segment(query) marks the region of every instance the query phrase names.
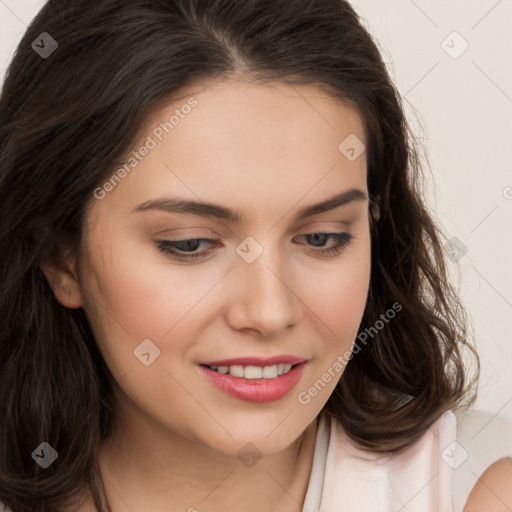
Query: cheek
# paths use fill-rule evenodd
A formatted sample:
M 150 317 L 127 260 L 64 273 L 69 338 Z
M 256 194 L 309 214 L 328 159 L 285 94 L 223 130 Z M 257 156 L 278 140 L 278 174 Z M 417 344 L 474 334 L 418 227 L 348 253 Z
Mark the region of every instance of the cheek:
M 327 272 L 317 272 L 309 277 L 315 284 L 308 296 L 308 301 L 312 304 L 312 308 L 321 320 L 328 339 L 332 339 L 334 344 L 340 348 L 340 342 L 345 350 L 355 338 L 360 325 L 366 304 L 370 282 L 371 258 L 371 250 L 369 240 L 364 240 L 359 242 L 346 257 L 342 256 Z
M 127 240 L 111 239 L 109 257 L 93 260 L 94 271 L 90 272 L 91 279 L 89 279 L 90 295 L 100 297 L 101 303 L 106 305 L 109 313 L 107 320 L 110 328 L 122 331 L 124 337 L 128 336 L 134 340 L 148 338 L 160 339 L 183 328 L 187 323 L 189 313 L 194 307 L 208 292 L 216 280 L 211 271 L 193 269 L 193 267 L 174 265 L 170 262 L 154 248 Z
M 324 288 L 324 293 L 318 293 L 315 298 L 315 310 L 322 321 L 327 331 L 327 339 L 333 341 L 333 347 L 344 350 L 348 349 L 355 338 L 360 325 L 366 304 L 369 281 L 369 276 L 360 272 L 355 272 L 338 280 L 332 279 L 328 288 Z
M 84 307 L 100 350 L 113 375 L 120 380 L 130 371 L 133 380 L 148 368 L 142 365 L 134 353 L 144 340 L 149 339 L 159 348 L 161 354 L 149 368 L 165 365 L 171 360 L 178 361 L 186 352 L 188 340 L 194 329 L 194 307 L 213 285 L 207 279 L 198 279 L 191 282 L 190 273 L 166 264 L 164 257 L 160 258 L 156 251 L 129 242 L 124 243 L 113 238 L 109 242 L 109 253 L 91 250 L 91 261 L 84 280 L 88 299 L 84 303 Z

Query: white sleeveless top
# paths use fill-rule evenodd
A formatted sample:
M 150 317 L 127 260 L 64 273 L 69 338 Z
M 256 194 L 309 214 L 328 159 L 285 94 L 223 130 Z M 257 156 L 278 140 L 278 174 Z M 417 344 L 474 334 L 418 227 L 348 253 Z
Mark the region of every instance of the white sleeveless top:
M 462 512 L 469 493 L 479 478 L 490 465 L 501 458 L 512 457 L 512 421 L 495 413 L 470 409 L 445 413 L 420 439 L 401 454 L 388 456 L 363 452 L 348 438 L 338 421 L 323 414 L 319 416 L 312 469 L 302 512 L 407 512 Z M 0 502 L 0 512 L 12 512 Z
M 445 413 L 420 439 L 401 454 L 386 456 L 364 452 L 354 445 L 335 418 L 320 413 L 312 470 L 302 512 L 337 512 L 341 510 L 349 512 L 462 512 L 471 490 L 484 471 L 494 462 L 505 457 L 512 457 L 512 421 L 494 413 L 469 409 Z

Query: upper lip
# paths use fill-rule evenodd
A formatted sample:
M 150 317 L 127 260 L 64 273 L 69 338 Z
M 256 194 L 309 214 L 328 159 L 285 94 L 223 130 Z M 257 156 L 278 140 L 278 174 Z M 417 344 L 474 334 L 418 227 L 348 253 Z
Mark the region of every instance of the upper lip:
M 236 365 L 247 366 L 258 366 L 260 367 L 271 366 L 279 364 L 292 364 L 292 365 L 304 362 L 306 359 L 302 357 L 290 355 L 276 355 L 268 358 L 253 356 L 236 358 L 211 361 L 205 361 L 198 363 L 202 365 L 213 366 L 232 366 Z

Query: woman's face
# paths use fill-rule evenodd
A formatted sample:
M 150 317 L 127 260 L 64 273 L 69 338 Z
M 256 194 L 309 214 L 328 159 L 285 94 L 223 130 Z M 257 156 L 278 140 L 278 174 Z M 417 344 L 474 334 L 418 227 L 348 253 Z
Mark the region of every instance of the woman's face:
M 113 170 L 111 184 L 97 189 L 88 207 L 84 240 L 77 270 L 80 299 L 104 359 L 121 389 L 118 413 L 126 425 L 131 421 L 226 454 L 236 454 L 248 441 L 263 453 L 273 453 L 290 445 L 317 416 L 340 378 L 363 315 L 370 279 L 370 242 L 363 124 L 356 114 L 311 86 L 259 85 L 225 80 L 196 90 L 152 116 L 125 172 Z M 353 189 L 357 190 L 345 204 L 311 208 Z M 177 201 L 216 204 L 216 208 L 172 206 Z M 310 235 L 318 231 L 341 234 L 337 236 Z M 217 371 L 206 368 L 206 362 L 220 367 Z M 287 373 L 277 374 L 300 362 Z M 178 242 L 203 238 L 207 241 Z M 242 358 L 260 358 L 252 362 Z

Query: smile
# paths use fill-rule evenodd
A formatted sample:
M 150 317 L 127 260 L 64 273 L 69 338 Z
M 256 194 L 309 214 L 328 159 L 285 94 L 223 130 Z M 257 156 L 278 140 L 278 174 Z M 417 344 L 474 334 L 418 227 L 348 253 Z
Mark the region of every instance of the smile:
M 271 402 L 282 398 L 290 392 L 299 382 L 308 361 L 303 361 L 297 364 L 281 363 L 267 366 L 239 365 L 211 365 L 200 364 L 198 367 L 209 383 L 213 384 L 215 388 L 232 397 L 249 402 Z

